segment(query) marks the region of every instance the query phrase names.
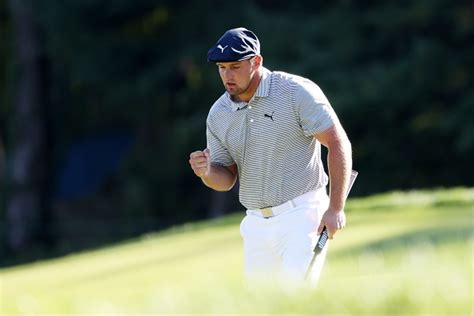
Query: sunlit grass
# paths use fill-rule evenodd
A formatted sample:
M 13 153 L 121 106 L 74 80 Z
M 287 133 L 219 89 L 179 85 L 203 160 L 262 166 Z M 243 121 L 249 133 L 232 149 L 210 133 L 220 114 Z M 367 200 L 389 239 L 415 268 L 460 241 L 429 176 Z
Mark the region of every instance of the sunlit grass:
M 243 282 L 241 244 L 238 224 L 243 214 L 233 215 L 220 220 L 187 225 L 116 246 L 54 260 L 0 270 L 1 289 L 0 315 L 75 314 L 83 315 L 154 314 L 234 314 L 249 315 L 272 314 L 349 315 L 471 315 L 473 300 L 473 252 L 474 189 L 398 192 L 351 200 L 347 209 L 349 226 L 338 234 L 331 243 L 326 265 L 318 289 L 290 292 L 269 288 L 249 291 Z

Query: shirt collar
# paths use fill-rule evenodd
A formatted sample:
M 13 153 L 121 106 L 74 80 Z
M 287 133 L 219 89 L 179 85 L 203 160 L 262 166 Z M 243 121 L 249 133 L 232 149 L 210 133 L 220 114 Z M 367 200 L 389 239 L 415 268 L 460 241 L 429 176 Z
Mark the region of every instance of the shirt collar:
M 264 67 L 262 67 L 262 77 L 254 96 L 259 97 L 266 97 L 268 96 L 271 79 L 271 71 Z
M 267 97 L 269 93 L 269 91 L 271 80 L 271 71 L 264 67 L 262 67 L 262 77 L 254 95 L 251 100 L 252 100 L 256 97 Z M 248 102 L 233 102 L 230 96 L 227 91 L 226 94 L 226 98 L 233 112 L 241 109 L 247 106 Z

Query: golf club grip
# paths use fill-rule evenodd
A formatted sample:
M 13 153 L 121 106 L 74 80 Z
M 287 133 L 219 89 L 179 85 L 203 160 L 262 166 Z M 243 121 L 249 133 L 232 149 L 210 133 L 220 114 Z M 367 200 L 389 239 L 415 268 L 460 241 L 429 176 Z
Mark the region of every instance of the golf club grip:
M 314 251 L 315 254 L 319 254 L 321 252 L 329 238 L 328 232 L 326 226 L 324 226 L 319 238 L 313 251 Z M 346 195 L 346 200 L 348 196 L 353 185 L 358 174 L 358 172 L 352 169 L 348 188 Z
M 326 243 L 329 238 L 328 233 L 326 226 L 324 226 L 319 238 L 313 251 L 315 255 L 321 253 L 321 252 L 324 247 Z

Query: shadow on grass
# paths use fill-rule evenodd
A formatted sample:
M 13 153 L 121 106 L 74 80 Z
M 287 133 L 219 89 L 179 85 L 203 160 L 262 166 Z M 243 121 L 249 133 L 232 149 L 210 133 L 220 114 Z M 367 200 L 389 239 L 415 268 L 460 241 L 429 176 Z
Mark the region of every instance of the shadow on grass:
M 200 256 L 204 258 L 206 255 L 225 250 L 228 244 L 234 242 L 234 237 L 226 239 L 221 238 L 209 243 L 198 244 L 192 250 L 178 251 L 168 255 L 159 255 L 143 258 L 138 257 L 134 262 L 125 262 L 122 264 L 115 264 L 113 268 L 102 267 L 98 270 L 93 267 L 88 271 L 75 274 L 73 273 L 66 278 L 55 282 L 54 286 L 49 285 L 49 290 L 61 290 L 81 285 L 85 285 L 93 283 L 101 283 L 121 275 L 131 274 L 149 269 L 159 269 L 160 265 L 174 265 L 178 267 L 182 264 L 184 273 L 192 274 L 186 265 L 189 260 Z
M 428 244 L 435 246 L 440 246 L 461 241 L 465 242 L 470 238 L 474 237 L 474 232 L 472 224 L 468 223 L 462 226 L 439 228 L 441 227 L 425 229 L 407 234 L 402 234 L 389 238 L 379 240 L 356 247 L 349 249 L 334 251 L 330 256 L 337 257 L 341 257 L 357 255 L 366 252 L 389 252 L 406 249 Z

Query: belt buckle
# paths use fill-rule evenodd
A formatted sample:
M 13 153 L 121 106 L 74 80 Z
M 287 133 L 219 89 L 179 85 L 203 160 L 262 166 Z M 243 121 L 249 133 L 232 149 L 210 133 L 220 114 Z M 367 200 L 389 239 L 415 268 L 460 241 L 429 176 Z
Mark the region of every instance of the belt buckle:
M 271 207 L 266 207 L 268 208 L 264 208 L 260 209 L 260 211 L 263 217 L 268 218 L 274 216 L 274 214 Z

